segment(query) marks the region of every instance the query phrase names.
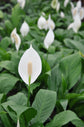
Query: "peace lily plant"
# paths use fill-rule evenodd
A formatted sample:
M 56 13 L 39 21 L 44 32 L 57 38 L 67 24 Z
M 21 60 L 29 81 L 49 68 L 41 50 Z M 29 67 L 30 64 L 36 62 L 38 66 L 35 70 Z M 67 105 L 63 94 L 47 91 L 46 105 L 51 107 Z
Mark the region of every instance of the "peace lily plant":
M 48 49 L 50 45 L 54 42 L 54 33 L 52 29 L 49 29 L 49 30 L 44 40 L 44 45 L 46 49 Z
M 79 15 L 81 21 L 84 17 L 84 8 L 82 6 L 81 1 L 78 1 L 76 6 L 75 8 L 72 2 L 71 3 L 71 10 L 73 18 L 74 20 L 75 18 L 76 17 L 74 16 Z
M 63 13 L 62 10 L 60 13 L 60 17 L 63 18 L 65 17 L 64 11 Z
M 69 29 L 71 29 L 71 27 L 76 34 L 78 31 L 81 26 L 81 21 L 79 15 L 77 15 L 74 20 L 74 22 L 69 25 L 68 28 Z
M 30 48 L 26 50 L 21 58 L 19 63 L 18 70 L 19 74 L 24 82 L 28 85 L 29 85 L 35 82 L 38 77 L 40 74 L 42 69 L 42 65 L 40 56 L 39 55 L 34 49 L 31 44 L 30 47 Z
M 46 29 L 44 30 L 50 29 L 54 30 L 55 28 L 55 24 L 53 20 L 52 21 L 51 16 L 50 14 L 47 21 L 42 15 L 38 20 L 38 23 L 37 24 L 39 29 Z
M 21 34 L 24 38 L 25 35 L 26 37 L 29 31 L 29 25 L 24 21 L 22 25 L 21 26 L 20 30 Z
M 37 25 L 39 29 L 45 29 L 46 27 L 46 20 L 43 16 L 39 16 L 41 17 L 38 19 Z
M 19 74 L 22 79 L 28 86 L 28 104 L 27 104 L 29 107 L 30 93 L 30 84 L 34 83 L 40 74 L 42 70 L 42 66 L 41 59 L 39 55 L 32 46 L 31 44 L 30 47 L 30 48 L 26 50 L 21 58 L 19 63 L 18 70 Z
M 55 24 L 53 20 L 52 21 L 51 16 L 50 14 L 46 24 L 47 25 L 47 29 L 51 29 L 54 30 L 55 28 Z
M 81 6 L 81 1 L 78 1 L 76 6 L 75 8 L 72 2 L 71 3 L 71 8 L 72 6 L 71 10 L 74 22 L 73 20 L 73 24 L 72 22 L 68 27 L 68 29 L 71 29 L 72 28 L 75 33 L 76 31 L 76 34 L 81 26 L 81 21 L 84 17 L 84 8 L 82 7 Z
M 21 41 L 20 37 L 17 33 L 16 28 L 14 28 L 14 29 L 11 33 L 11 37 L 12 43 L 15 43 L 16 50 L 18 51 L 21 43 Z

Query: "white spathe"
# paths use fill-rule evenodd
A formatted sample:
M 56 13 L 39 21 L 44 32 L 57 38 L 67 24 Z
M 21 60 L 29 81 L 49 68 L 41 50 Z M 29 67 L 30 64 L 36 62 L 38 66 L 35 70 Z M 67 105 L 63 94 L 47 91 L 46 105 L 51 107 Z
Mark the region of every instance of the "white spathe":
M 20 123 L 18 118 L 17 123 L 17 127 L 20 127 Z
M 54 10 L 55 8 L 57 12 L 59 11 L 60 7 L 60 2 L 59 4 L 58 0 L 52 0 L 51 5 L 51 6 Z
M 82 0 L 80 0 L 76 3 L 78 4 L 76 5 L 78 9 L 80 9 L 82 4 L 81 1 Z
M 17 33 L 17 31 L 15 27 L 11 33 L 11 39 L 13 44 L 15 41 L 14 37 L 12 36 Z
M 21 41 L 20 37 L 17 33 L 16 28 L 11 32 L 11 37 L 12 43 L 15 43 L 16 50 L 18 51 L 21 43 Z
M 62 11 L 60 14 L 61 18 L 64 18 L 65 16 L 65 15 Z
M 72 10 L 74 8 L 74 4 L 71 2 L 70 2 Z
M 30 75 L 28 73 L 28 65 L 31 61 L 32 71 L 30 84 L 34 83 L 40 74 L 42 70 L 42 66 L 41 59 L 39 55 L 35 50 L 34 48 L 33 50 L 32 44 L 29 49 L 26 50 L 21 58 L 19 63 L 18 70 L 19 74 L 24 82 L 29 85 L 29 77 Z
M 24 8 L 26 1 L 27 0 L 17 0 L 17 1 L 22 9 Z
M 68 5 L 69 1 L 70 0 L 65 0 L 64 3 L 64 7 L 66 7 Z
M 54 30 L 55 28 L 55 24 L 53 20 L 51 19 L 51 15 L 49 15 L 49 17 L 47 21 L 47 28 L 50 29 Z
M 80 10 L 79 14 L 81 21 L 84 17 L 84 10 L 83 6 Z
M 52 0 L 51 5 L 52 8 L 55 9 L 56 9 L 58 1 L 59 0 Z
M 45 29 L 46 24 L 46 20 L 43 16 L 39 16 L 41 17 L 39 18 L 37 24 L 39 29 Z
M 60 3 L 58 1 L 56 8 L 57 13 L 58 12 L 60 8 Z
M 82 5 L 80 4 L 82 4 L 80 0 L 77 2 L 77 4 L 75 8 L 72 2 L 71 3 L 71 8 L 72 6 L 71 10 L 73 18 L 74 20 L 75 18 L 78 14 L 81 20 L 84 18 L 84 8 L 80 6 Z
M 71 27 L 76 34 L 78 31 L 81 26 L 81 21 L 79 15 L 77 15 L 74 20 L 74 22 L 69 25 L 68 28 L 69 29 L 71 29 Z
M 45 48 L 47 48 L 48 49 L 50 45 L 54 42 L 54 33 L 52 29 L 50 29 L 47 34 L 44 40 L 44 44 Z
M 71 10 L 73 18 L 74 20 L 76 16 L 77 15 L 79 14 L 79 9 L 76 7 L 72 8 Z
M 24 21 L 20 29 L 20 31 L 23 37 L 27 35 L 29 31 L 29 25 Z

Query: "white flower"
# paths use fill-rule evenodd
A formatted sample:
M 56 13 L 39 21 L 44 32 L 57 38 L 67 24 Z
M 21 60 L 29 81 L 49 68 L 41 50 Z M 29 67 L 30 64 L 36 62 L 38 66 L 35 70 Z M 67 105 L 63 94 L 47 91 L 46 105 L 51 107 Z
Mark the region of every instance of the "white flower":
M 54 30 L 55 28 L 55 24 L 53 20 L 51 19 L 51 15 L 49 15 L 49 17 L 47 21 L 47 26 L 46 24 L 47 28 Z
M 73 18 L 74 20 L 77 14 L 78 16 L 79 11 L 78 13 L 78 8 L 76 7 L 74 8 L 71 9 L 71 10 Z
M 15 27 L 14 29 L 11 33 L 11 39 L 13 44 L 15 41 L 14 37 L 12 36 L 14 35 L 18 32 L 17 31 Z
M 18 70 L 19 74 L 24 82 L 29 85 L 29 77 L 31 77 L 31 79 L 30 84 L 34 83 L 36 79 L 37 79 L 40 74 L 42 69 L 42 65 L 40 57 L 38 53 L 33 49 L 32 44 L 29 49 L 26 50 L 21 58 L 20 62 L 19 63 Z
M 29 26 L 24 20 L 24 22 L 21 27 L 20 30 L 21 33 L 23 37 L 27 35 L 29 31 Z
M 17 1 L 22 9 L 24 8 L 26 1 L 24 0 L 17 0 Z
M 55 8 L 57 12 L 59 11 L 60 7 L 60 2 L 59 4 L 58 0 L 52 0 L 51 5 L 51 6 L 54 10 Z
M 56 9 L 58 1 L 59 0 L 52 0 L 51 5 L 52 8 L 55 9 Z
M 70 0 L 65 0 L 64 3 L 64 7 L 66 7 L 68 5 L 69 1 Z
M 17 121 L 17 127 L 20 127 L 19 118 Z
M 12 31 L 11 36 L 12 43 L 15 43 L 16 50 L 18 51 L 21 43 L 21 40 L 19 36 L 16 31 L 16 28 Z
M 72 8 L 71 10 L 72 14 L 74 20 L 75 18 L 78 14 L 81 20 L 82 20 L 84 16 L 84 10 L 81 6 L 81 1 L 78 1 L 76 6 L 75 8 L 72 2 L 71 1 L 71 6 Z
M 61 18 L 64 18 L 65 16 L 65 15 L 62 11 L 60 14 Z
M 71 2 L 70 2 L 72 10 L 74 8 L 74 4 Z
M 78 31 L 81 26 L 81 21 L 79 15 L 77 15 L 74 20 L 74 22 L 69 25 L 68 28 L 69 29 L 71 29 L 71 27 L 76 34 Z
M 83 6 L 80 10 L 79 14 L 81 21 L 84 17 L 84 10 Z
M 38 23 L 37 24 L 39 29 L 45 29 L 46 23 L 46 19 L 42 16 L 38 19 Z
M 57 13 L 58 12 L 60 8 L 60 3 L 58 1 L 56 8 Z
M 44 46 L 48 49 L 50 45 L 54 42 L 54 31 L 53 33 L 52 29 L 50 29 L 47 34 L 44 40 Z
M 80 9 L 81 7 L 81 1 L 79 0 L 77 3 L 77 8 Z

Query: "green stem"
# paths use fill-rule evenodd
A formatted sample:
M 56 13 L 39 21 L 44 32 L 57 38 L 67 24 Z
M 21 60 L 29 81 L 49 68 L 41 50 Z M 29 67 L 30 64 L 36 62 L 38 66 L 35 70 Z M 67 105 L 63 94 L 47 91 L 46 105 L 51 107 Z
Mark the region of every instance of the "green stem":
M 47 52 L 46 61 L 48 61 L 48 50 Z
M 29 108 L 30 104 L 30 92 L 31 94 L 30 88 L 31 76 L 29 76 L 29 81 L 28 92 L 28 96 L 27 105 Z

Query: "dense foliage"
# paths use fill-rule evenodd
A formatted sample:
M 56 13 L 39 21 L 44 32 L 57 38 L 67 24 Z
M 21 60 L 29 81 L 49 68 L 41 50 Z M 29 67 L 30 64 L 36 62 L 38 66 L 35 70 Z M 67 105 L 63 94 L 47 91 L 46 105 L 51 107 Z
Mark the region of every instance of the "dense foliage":
M 80 127 L 84 127 L 84 66 L 84 25 L 83 21 L 81 27 L 78 32 L 79 33 L 75 33 L 72 29 L 69 30 L 67 29 L 69 25 L 73 20 L 71 12 L 71 7 L 70 2 L 65 9 L 63 5 L 64 0 L 60 0 L 60 10 L 64 12 L 66 17 L 62 18 L 60 16 L 60 11 L 57 14 L 56 10 L 51 7 L 51 0 L 33 0 L 27 1 L 24 9 L 23 10 L 15 0 L 11 0 L 11 1 L 7 3 L 1 2 L 0 5 L 0 127 L 15 127 L 19 118 L 20 123 L 20 127 L 62 127 L 62 126 L 66 127 L 73 126 Z M 28 86 L 23 81 L 19 75 L 18 70 L 18 66 L 20 59 L 23 54 L 30 46 L 32 43 L 33 48 L 37 51 L 41 58 L 42 64 L 42 71 L 40 75 L 36 81 L 30 85 L 31 96 L 30 94 L 30 107 L 27 106 Z M 44 11 L 45 17 L 47 20 L 50 13 L 51 17 L 55 23 L 55 27 L 54 31 L 55 37 L 53 44 L 47 50 L 44 45 L 44 39 L 48 31 L 49 30 L 40 30 L 37 25 L 38 20 Z M 10 35 L 14 28 L 17 28 L 17 31 L 21 39 L 21 44 L 18 52 L 15 48 L 15 44 L 13 44 Z M 23 37 L 20 32 L 20 27 L 25 20 L 29 24 L 30 30 L 27 36 Z

